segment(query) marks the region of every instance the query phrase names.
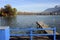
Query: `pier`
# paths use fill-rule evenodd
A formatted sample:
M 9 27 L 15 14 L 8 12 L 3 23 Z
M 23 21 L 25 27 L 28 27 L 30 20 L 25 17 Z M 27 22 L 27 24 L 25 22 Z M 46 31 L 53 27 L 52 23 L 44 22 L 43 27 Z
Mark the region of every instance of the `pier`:
M 46 24 L 42 22 L 38 22 L 40 21 L 36 22 L 36 23 L 38 26 L 38 28 L 43 28 L 41 29 L 48 28 L 52 28 L 50 27 Z M 53 34 L 53 31 L 51 30 L 44 30 L 44 33 L 51 34 Z M 56 32 L 56 38 L 59 39 L 60 39 L 60 33 Z M 52 35 L 49 37 L 53 38 Z

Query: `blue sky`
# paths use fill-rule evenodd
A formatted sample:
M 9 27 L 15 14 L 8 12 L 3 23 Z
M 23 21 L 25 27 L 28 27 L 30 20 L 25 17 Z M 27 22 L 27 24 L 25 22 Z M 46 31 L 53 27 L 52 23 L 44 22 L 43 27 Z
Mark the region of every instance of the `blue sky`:
M 22 11 L 35 12 L 40 12 L 48 8 L 51 8 L 55 6 L 56 5 L 60 5 L 60 0 L 0 0 L 0 7 L 2 7 L 7 4 L 13 5 L 11 6 L 17 8 L 18 11 Z

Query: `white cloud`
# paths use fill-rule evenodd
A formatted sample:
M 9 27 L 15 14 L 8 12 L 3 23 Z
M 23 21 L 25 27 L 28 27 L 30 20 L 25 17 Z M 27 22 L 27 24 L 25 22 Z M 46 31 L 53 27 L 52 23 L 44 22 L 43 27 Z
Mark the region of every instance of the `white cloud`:
M 31 4 L 26 4 L 15 6 L 13 7 L 17 7 L 18 10 L 27 11 L 42 11 L 48 8 L 51 8 L 55 6 L 56 5 L 58 4 L 56 3 L 52 3 L 48 4 L 44 3 L 29 3 Z
M 35 7 L 39 8 L 38 7 L 46 8 L 50 8 L 55 6 L 56 5 L 58 4 L 42 4 L 38 3 L 40 4 L 34 3 L 36 4 L 30 4 L 20 5 L 17 7 L 24 8 L 37 8 Z

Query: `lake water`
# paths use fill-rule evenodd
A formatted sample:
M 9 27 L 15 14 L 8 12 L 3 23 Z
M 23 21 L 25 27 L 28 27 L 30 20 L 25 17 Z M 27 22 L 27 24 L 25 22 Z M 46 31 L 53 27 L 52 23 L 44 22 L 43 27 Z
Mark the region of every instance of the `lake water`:
M 55 16 L 57 15 L 53 16 L 48 16 L 36 15 L 18 15 L 15 17 L 0 17 L 0 26 L 10 26 L 10 28 L 26 28 L 37 27 L 37 26 L 36 22 L 39 21 L 41 21 L 47 24 L 48 25 L 50 26 L 48 27 L 56 27 L 57 28 L 57 32 L 59 32 L 60 33 L 59 29 L 60 31 L 60 16 Z

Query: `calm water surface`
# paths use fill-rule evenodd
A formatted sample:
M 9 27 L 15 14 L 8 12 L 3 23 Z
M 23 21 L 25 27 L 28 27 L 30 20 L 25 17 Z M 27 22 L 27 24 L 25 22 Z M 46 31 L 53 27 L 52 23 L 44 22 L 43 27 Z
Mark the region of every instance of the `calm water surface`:
M 26 28 L 37 27 L 36 21 L 37 22 L 38 21 L 42 21 L 48 25 L 50 26 L 48 27 L 56 27 L 58 32 L 60 33 L 59 29 L 60 31 L 60 16 L 47 16 L 35 15 L 18 15 L 15 17 L 0 17 L 0 26 L 10 26 L 10 28 Z

